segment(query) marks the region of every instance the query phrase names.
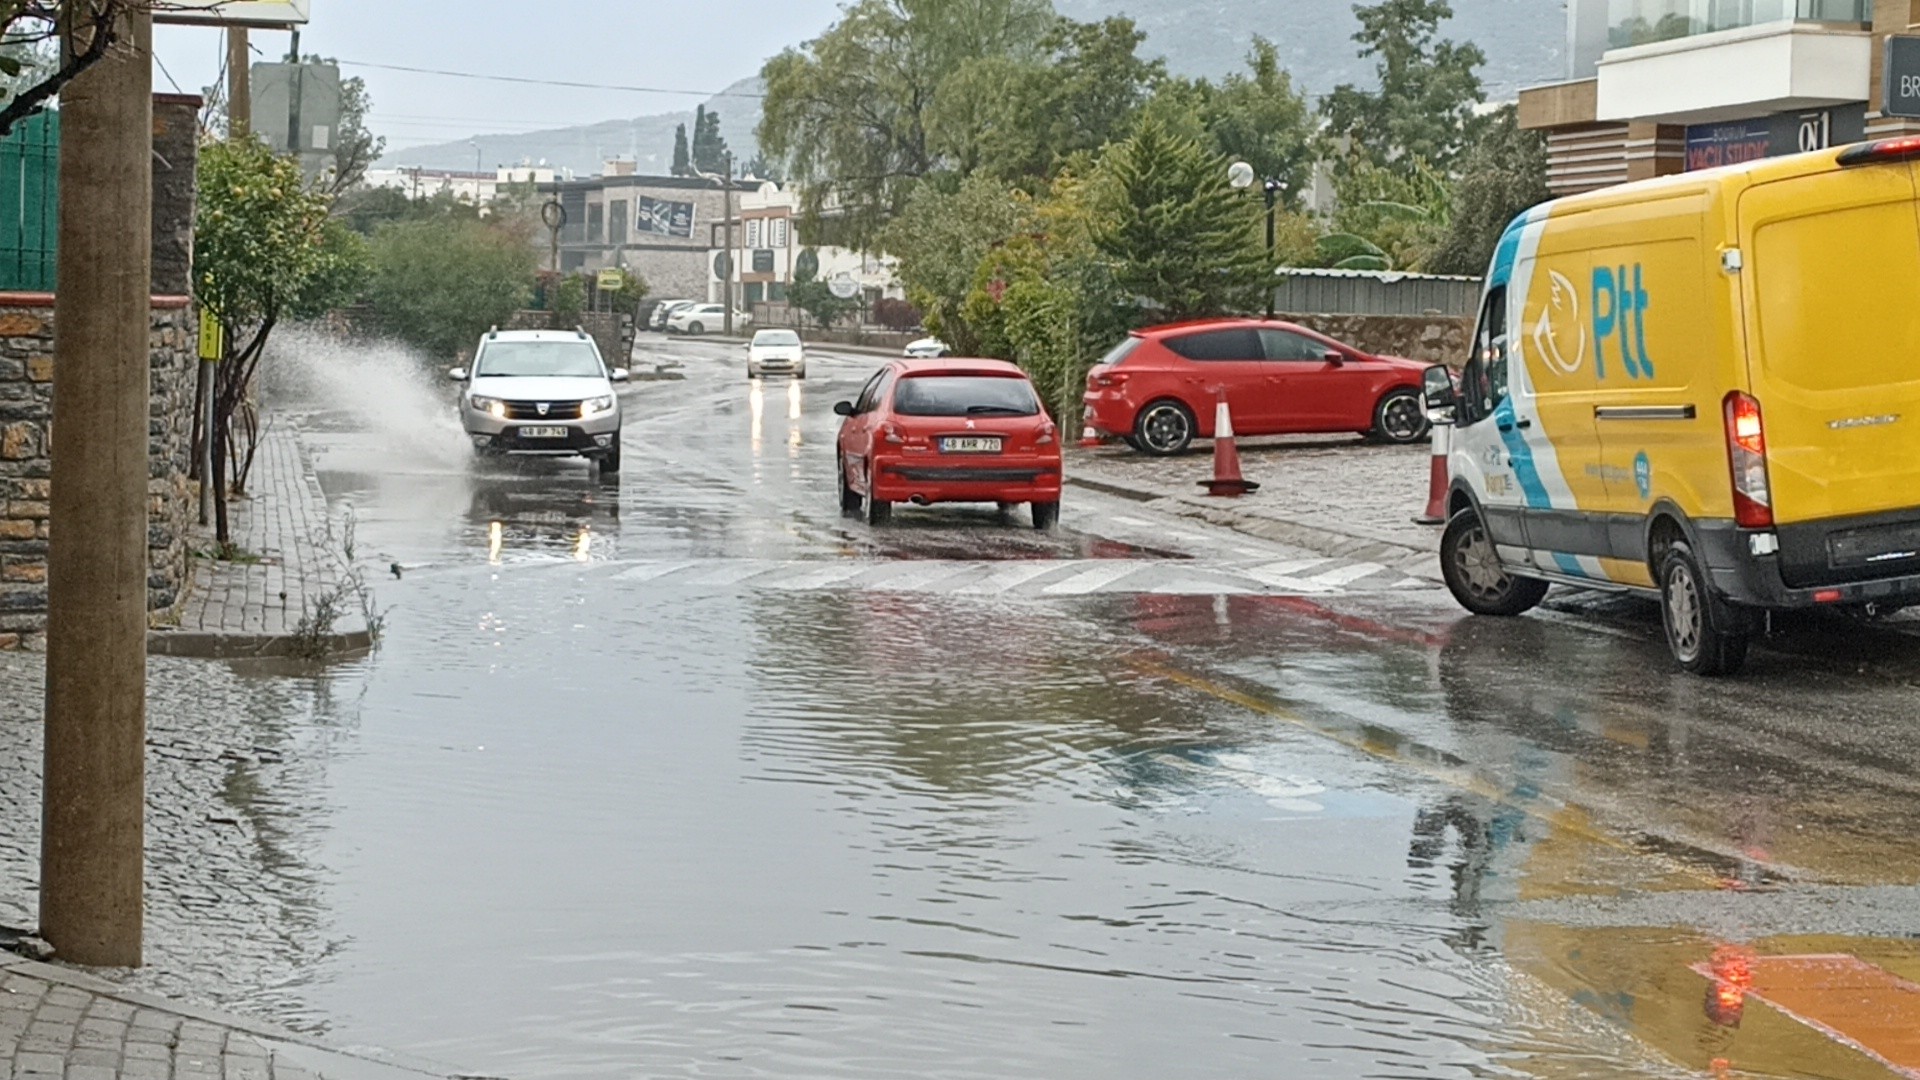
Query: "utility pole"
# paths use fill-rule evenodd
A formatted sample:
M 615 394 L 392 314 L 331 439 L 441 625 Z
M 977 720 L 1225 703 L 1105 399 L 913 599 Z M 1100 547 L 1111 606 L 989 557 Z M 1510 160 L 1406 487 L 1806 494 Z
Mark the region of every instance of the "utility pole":
M 288 63 L 293 65 L 289 97 L 288 150 L 304 166 L 303 140 L 301 129 L 301 109 L 304 84 L 304 71 L 300 58 L 300 32 L 297 27 L 292 30 Z
M 147 595 L 147 507 L 152 188 L 152 15 L 145 5 L 123 5 L 116 46 L 62 92 L 61 191 L 55 341 L 40 929 L 62 958 L 87 966 L 136 966 L 142 963 Z M 63 49 L 77 50 L 97 0 L 65 4 Z
M 725 255 L 723 265 L 723 329 L 726 336 L 732 336 L 734 329 L 733 280 L 735 272 L 732 185 L 733 157 L 730 151 L 724 155 L 722 184 L 723 192 Z
M 226 30 L 228 44 L 228 90 L 229 140 L 239 139 L 250 133 L 252 122 L 249 33 L 246 27 L 231 27 Z

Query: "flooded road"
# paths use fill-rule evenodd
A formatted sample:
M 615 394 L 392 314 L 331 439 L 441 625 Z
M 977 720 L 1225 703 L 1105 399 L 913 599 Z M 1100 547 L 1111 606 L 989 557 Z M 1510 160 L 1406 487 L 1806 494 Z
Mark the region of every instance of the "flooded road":
M 241 920 L 210 914 L 181 953 L 226 955 L 241 1006 L 354 1045 L 390 1047 L 498 1077 L 606 1077 L 1891 1076 L 1920 1017 L 1899 994 L 1920 976 L 1920 757 L 1912 732 L 1916 649 L 1897 633 L 1809 628 L 1735 684 L 1672 676 L 1648 611 L 1573 597 L 1535 619 L 1464 620 L 1442 593 L 1394 574 L 1203 529 L 1114 497 L 1070 489 L 1059 533 L 1035 534 L 1022 511 L 906 511 L 882 531 L 839 517 L 832 488 L 832 402 L 852 396 L 876 361 L 819 356 L 809 382 L 748 385 L 734 349 L 642 341 L 648 358 L 683 363 L 684 379 L 637 383 L 626 397 L 625 472 L 604 485 L 583 464 L 477 465 L 453 438 L 396 440 L 347 407 L 305 417 L 322 484 L 378 584 L 387 637 L 374 657 L 296 676 L 165 663 L 155 670 L 161 704 L 274 717 L 279 742 L 250 757 L 224 795 L 260 843 L 232 872 L 233 894 L 282 897 Z M 1852 1013 L 1821 986 L 1853 987 Z

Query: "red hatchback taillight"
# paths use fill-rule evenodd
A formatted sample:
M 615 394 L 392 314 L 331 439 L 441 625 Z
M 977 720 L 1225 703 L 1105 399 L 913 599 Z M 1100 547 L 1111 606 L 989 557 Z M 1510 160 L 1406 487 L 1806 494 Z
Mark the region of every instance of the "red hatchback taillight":
M 1126 372 L 1109 369 L 1108 370 L 1091 372 L 1089 377 L 1090 389 L 1104 389 L 1120 387 L 1128 381 L 1129 376 Z
M 1731 472 L 1736 523 L 1743 528 L 1770 528 L 1774 524 L 1762 413 L 1759 402 L 1750 395 L 1736 391 L 1727 395 L 1724 402 L 1726 432 Z

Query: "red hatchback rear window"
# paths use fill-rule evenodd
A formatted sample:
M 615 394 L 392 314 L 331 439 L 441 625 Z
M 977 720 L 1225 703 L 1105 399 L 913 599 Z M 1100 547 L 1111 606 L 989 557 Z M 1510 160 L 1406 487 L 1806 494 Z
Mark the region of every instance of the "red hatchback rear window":
M 894 410 L 903 415 L 919 416 L 1015 415 L 1030 416 L 1039 413 L 1039 404 L 1031 385 L 1023 378 L 1008 376 L 974 375 L 922 375 L 901 379 L 894 396 Z
M 1104 366 L 1111 367 L 1118 366 L 1142 344 L 1143 339 L 1137 336 L 1130 335 L 1103 356 L 1096 366 Z

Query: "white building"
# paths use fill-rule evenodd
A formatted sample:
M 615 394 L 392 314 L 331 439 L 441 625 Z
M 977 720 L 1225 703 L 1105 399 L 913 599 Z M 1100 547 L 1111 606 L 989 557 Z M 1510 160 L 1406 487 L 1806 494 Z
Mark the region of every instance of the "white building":
M 538 164 L 523 162 L 517 165 L 496 167 L 493 171 L 467 171 L 405 167 L 368 169 L 364 182 L 370 187 L 402 190 L 413 198 L 429 198 L 448 192 L 456 200 L 483 206 L 491 203 L 505 186 L 519 184 L 551 184 L 557 180 L 570 178 L 570 174 L 558 171 L 542 162 Z
M 802 198 L 797 190 L 766 180 L 755 191 L 743 193 L 736 204 L 733 247 L 735 301 L 744 309 L 762 315 L 761 306 L 774 322 L 783 319 L 787 292 L 803 267 L 810 269 L 815 280 L 830 281 L 843 276 L 852 280 L 865 304 L 883 298 L 901 299 L 905 293 L 896 278 L 894 259 L 834 246 L 805 246 L 797 233 Z M 723 245 L 713 249 L 709 264 L 709 300 L 718 303 L 723 287 Z

